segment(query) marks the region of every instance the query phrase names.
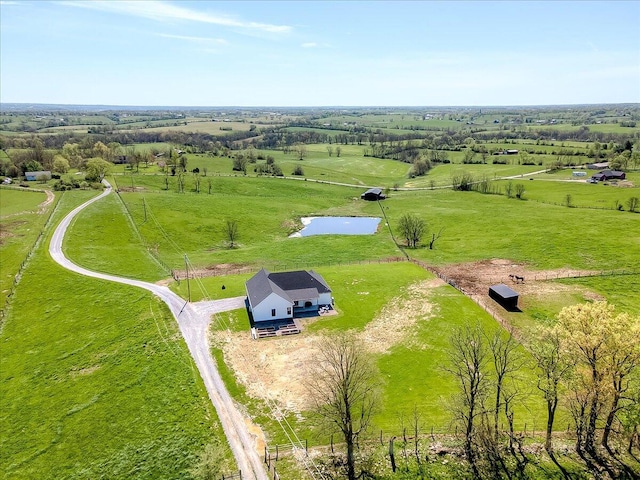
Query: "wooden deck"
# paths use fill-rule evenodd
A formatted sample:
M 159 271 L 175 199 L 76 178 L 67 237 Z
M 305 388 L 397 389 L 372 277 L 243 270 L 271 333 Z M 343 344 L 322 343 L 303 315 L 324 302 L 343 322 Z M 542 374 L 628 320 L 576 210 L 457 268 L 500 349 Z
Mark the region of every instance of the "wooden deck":
M 252 338 L 259 339 L 280 336 L 286 336 L 300 333 L 302 329 L 299 323 L 295 320 L 273 325 L 254 327 L 251 330 Z

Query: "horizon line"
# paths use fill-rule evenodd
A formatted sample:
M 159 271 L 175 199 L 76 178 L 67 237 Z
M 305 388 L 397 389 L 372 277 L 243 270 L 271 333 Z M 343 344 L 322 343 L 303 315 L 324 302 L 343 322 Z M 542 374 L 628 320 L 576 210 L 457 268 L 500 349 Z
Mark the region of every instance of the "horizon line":
M 605 102 L 583 103 L 560 103 L 538 104 L 479 104 L 457 105 L 377 105 L 373 104 L 367 105 L 165 105 L 157 104 L 151 105 L 86 103 L 62 103 L 40 102 L 6 102 L 0 101 L 0 106 L 27 106 L 50 107 L 86 107 L 144 109 L 162 108 L 181 109 L 239 109 L 243 108 L 260 109 L 272 108 L 277 109 L 316 109 L 320 108 L 337 109 L 382 108 L 498 108 L 506 108 L 515 107 L 519 108 L 532 107 L 566 107 L 589 106 L 640 106 L 640 102 Z

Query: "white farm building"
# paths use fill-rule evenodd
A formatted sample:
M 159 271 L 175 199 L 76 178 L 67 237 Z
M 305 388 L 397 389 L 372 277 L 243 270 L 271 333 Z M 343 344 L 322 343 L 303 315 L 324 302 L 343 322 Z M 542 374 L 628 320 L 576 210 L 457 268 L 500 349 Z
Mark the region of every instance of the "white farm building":
M 292 319 L 299 314 L 317 313 L 320 306 L 332 305 L 332 291 L 321 275 L 311 270 L 307 271 L 303 270 L 287 272 L 271 273 L 264 269 L 262 269 L 246 282 L 246 289 L 249 306 L 249 310 L 252 314 L 254 323 L 286 319 Z

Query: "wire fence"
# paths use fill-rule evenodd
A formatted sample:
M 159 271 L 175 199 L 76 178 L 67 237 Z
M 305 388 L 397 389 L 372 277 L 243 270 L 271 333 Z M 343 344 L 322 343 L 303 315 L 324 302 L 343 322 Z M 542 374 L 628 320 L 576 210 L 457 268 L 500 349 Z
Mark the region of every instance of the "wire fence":
M 434 427 L 426 427 L 418 421 L 418 424 L 395 430 L 376 429 L 358 438 L 355 446 L 356 450 L 384 448 L 390 453 L 395 452 L 396 457 L 420 456 L 421 458 L 446 455 L 450 454 L 463 456 L 462 443 L 464 439 L 464 431 L 453 423 L 446 426 Z M 309 457 L 340 455 L 344 454 L 345 444 L 340 434 L 333 434 L 323 440 L 318 439 L 312 446 L 307 438 L 303 440 L 304 448 L 292 443 L 278 444 L 264 447 L 264 462 L 270 478 L 274 480 L 279 480 L 278 463 L 282 459 L 293 456 L 300 460 L 300 454 Z M 538 423 L 524 423 L 522 428 L 512 433 L 522 440 L 544 443 L 546 436 L 546 422 Z M 552 439 L 571 442 L 576 438 L 569 422 L 565 430 L 553 430 Z M 501 425 L 501 431 L 507 432 L 505 425 Z

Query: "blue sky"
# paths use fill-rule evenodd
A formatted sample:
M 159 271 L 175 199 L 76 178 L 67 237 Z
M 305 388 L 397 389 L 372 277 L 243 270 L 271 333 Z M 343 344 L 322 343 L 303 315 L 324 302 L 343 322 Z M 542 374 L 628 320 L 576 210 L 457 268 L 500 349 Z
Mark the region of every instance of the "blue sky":
M 385 106 L 528 105 L 640 102 L 640 1 L 435 2 L 301 1 L 270 2 L 146 1 L 22 1 L 0 0 L 0 102 L 130 105 L 231 106 Z

